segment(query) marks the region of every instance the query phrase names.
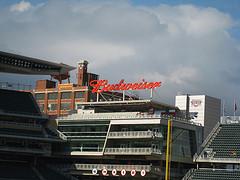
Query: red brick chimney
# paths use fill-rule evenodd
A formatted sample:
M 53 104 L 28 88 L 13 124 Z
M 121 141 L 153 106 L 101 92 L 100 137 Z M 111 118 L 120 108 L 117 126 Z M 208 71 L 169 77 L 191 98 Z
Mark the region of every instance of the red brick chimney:
M 88 74 L 87 70 L 88 62 L 89 61 L 83 60 L 79 62 L 78 65 L 78 71 L 77 78 L 78 86 L 86 86 L 88 82 Z

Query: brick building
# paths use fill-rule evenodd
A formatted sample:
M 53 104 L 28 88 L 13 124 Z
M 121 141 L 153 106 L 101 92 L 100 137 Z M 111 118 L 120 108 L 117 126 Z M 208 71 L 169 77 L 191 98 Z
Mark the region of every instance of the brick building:
M 36 82 L 36 86 L 33 92 L 38 103 L 40 108 L 44 113 L 54 117 L 59 116 L 63 116 L 68 114 L 73 110 L 81 108 L 81 102 L 86 102 L 95 100 L 96 97 L 91 93 L 91 89 L 88 83 L 93 80 L 97 80 L 99 76 L 96 74 L 88 73 L 87 66 L 88 66 L 88 62 L 84 60 L 84 61 L 78 63 L 77 76 L 77 84 L 69 83 L 61 84 L 51 80 L 39 80 Z

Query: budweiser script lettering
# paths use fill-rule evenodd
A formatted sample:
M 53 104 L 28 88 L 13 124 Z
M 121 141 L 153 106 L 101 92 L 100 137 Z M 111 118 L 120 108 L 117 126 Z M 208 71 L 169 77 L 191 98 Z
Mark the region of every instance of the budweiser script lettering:
M 124 80 L 122 80 L 117 84 L 108 84 L 108 80 L 94 80 L 90 82 L 90 86 L 93 86 L 92 93 L 99 93 L 108 91 L 112 91 L 135 90 L 152 89 L 153 89 L 161 86 L 161 82 L 147 82 L 143 81 L 138 83 L 125 83 Z

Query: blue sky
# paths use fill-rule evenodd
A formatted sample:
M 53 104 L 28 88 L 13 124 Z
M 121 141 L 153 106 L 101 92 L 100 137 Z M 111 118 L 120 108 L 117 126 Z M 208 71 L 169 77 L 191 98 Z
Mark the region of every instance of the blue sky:
M 151 7 L 157 6 L 161 4 L 165 4 L 174 6 L 178 5 L 187 4 L 192 4 L 201 7 L 212 7 L 217 9 L 228 14 L 239 22 L 239 26 L 238 27 L 240 26 L 240 0 L 129 0 L 130 3 L 135 6 L 153 6 Z M 22 0 L 0 0 L 0 6 L 9 6 L 16 3 L 20 2 Z M 240 33 L 239 28 L 233 28 L 228 31 L 232 34 L 232 35 L 239 39 L 240 39 Z M 41 3 L 45 3 L 48 1 L 46 0 L 31 0 L 27 1 L 32 3 L 31 4 L 35 5 Z M 80 0 L 73 0 L 76 1 L 82 1 Z
M 188 4 L 192 4 L 201 7 L 212 7 L 217 9 L 230 15 L 240 23 L 240 0 L 131 0 L 131 2 L 133 5 L 140 6 L 156 6 L 160 4 L 166 4 L 175 6 L 177 5 Z M 230 30 L 229 31 L 232 35 L 239 39 L 240 39 L 240 35 L 239 24 L 238 28 L 233 28 Z
M 130 0 L 130 1 L 133 5 L 146 6 L 156 6 L 160 4 L 178 5 L 183 4 L 193 4 L 198 6 L 207 7 L 213 7 L 218 9 L 229 14 L 235 18 L 239 19 L 240 17 L 240 1 L 238 0 Z M 0 5 L 2 6 L 6 6 L 20 2 L 22 0 L 0 0 Z M 40 3 L 47 2 L 47 0 L 29 0 L 32 4 L 36 4 Z
M 155 6 L 161 4 L 177 5 L 184 4 L 192 4 L 203 7 L 213 7 L 219 9 L 219 10 L 227 13 L 236 18 L 240 18 L 240 1 L 238 0 L 131 0 L 132 3 L 136 5 L 140 5 Z
M 227 111 L 231 114 L 233 98 L 240 104 L 240 75 L 240 0 L 187 0 L 183 1 L 177 0 L 124 0 L 120 1 L 98 0 L 85 1 L 71 0 L 27 0 L 23 1 L 15 0 L 0 0 L 0 50 L 13 52 L 27 56 L 39 58 L 56 62 L 61 62 L 75 66 L 80 59 L 87 59 L 89 63 L 89 71 L 99 74 L 101 78 L 108 79 L 112 82 L 117 82 L 123 78 L 128 82 L 144 79 L 151 81 L 163 81 L 162 87 L 159 89 L 160 101 L 173 104 L 175 96 L 178 92 L 192 94 L 205 94 L 224 99 L 228 107 Z M 22 77 L 17 75 L 10 75 L 0 74 L 0 81 L 12 81 L 27 84 L 34 83 L 33 78 Z M 77 76 L 72 72 L 72 81 Z

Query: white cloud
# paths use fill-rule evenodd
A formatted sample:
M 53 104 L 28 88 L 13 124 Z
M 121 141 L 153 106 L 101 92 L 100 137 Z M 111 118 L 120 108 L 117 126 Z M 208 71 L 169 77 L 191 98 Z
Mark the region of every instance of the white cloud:
M 10 9 L 11 12 L 22 12 L 26 11 L 31 8 L 31 3 L 23 0 L 23 1 L 20 2 L 11 6 Z
M 134 81 L 144 78 L 164 82 L 161 91 L 161 95 L 172 99 L 179 90 L 196 94 L 203 93 L 219 97 L 231 98 L 227 91 L 237 94 L 240 65 L 239 61 L 240 57 L 240 44 L 238 39 L 234 39 L 228 32 L 236 23 L 234 19 L 227 14 L 213 8 L 205 8 L 192 5 L 181 5 L 177 6 L 161 5 L 154 7 L 137 7 L 132 5 L 127 1 L 100 1 L 96 0 L 88 1 L 52 0 L 40 6 L 33 7 L 26 1 L 22 1 L 18 4 L 29 4 L 15 10 L 19 12 L 25 9 L 26 13 L 21 13 L 19 19 L 19 13 L 0 11 L 0 50 L 6 48 L 19 52 L 25 55 L 58 61 L 74 65 L 82 58 L 90 60 L 89 68 L 93 72 L 99 73 L 103 77 L 115 82 L 124 77 L 127 81 Z M 31 12 L 26 10 L 31 7 Z M 1 75 L 0 80 L 5 78 Z
M 163 5 L 156 8 L 150 9 L 152 8 L 144 8 L 145 10 L 150 12 L 154 14 L 158 17 L 160 22 L 168 25 L 168 29 L 170 33 L 178 33 L 178 35 L 181 33 L 185 33 L 189 35 L 194 35 L 196 36 L 205 35 L 209 33 L 214 33 L 218 31 L 224 31 L 231 27 L 233 24 L 233 22 L 230 16 L 219 11 L 213 8 L 201 8 L 191 5 L 185 5 L 173 6 Z
M 135 51 L 132 47 L 125 45 L 117 44 L 119 43 L 102 42 L 87 40 L 81 40 L 83 41 L 59 42 L 51 47 L 47 47 L 46 51 L 56 54 L 62 54 L 63 57 L 65 53 L 66 54 L 73 54 L 77 55 L 83 59 L 88 59 L 92 62 L 90 66 L 98 67 L 107 66 L 107 65 L 116 61 L 123 60 L 127 57 L 131 57 L 135 55 Z M 76 62 L 72 64 L 76 66 Z M 74 58 L 73 56 L 73 59 L 77 59 L 76 57 Z
M 198 73 L 196 68 L 190 67 L 180 67 L 182 66 L 178 67 L 173 71 L 162 74 L 159 72 L 147 72 L 143 74 L 136 74 L 135 76 L 136 80 L 138 76 L 143 77 L 147 80 L 153 81 L 157 80 L 161 81 L 165 84 L 166 83 L 170 83 L 174 85 L 182 85 L 186 84 L 199 80 L 198 77 Z

